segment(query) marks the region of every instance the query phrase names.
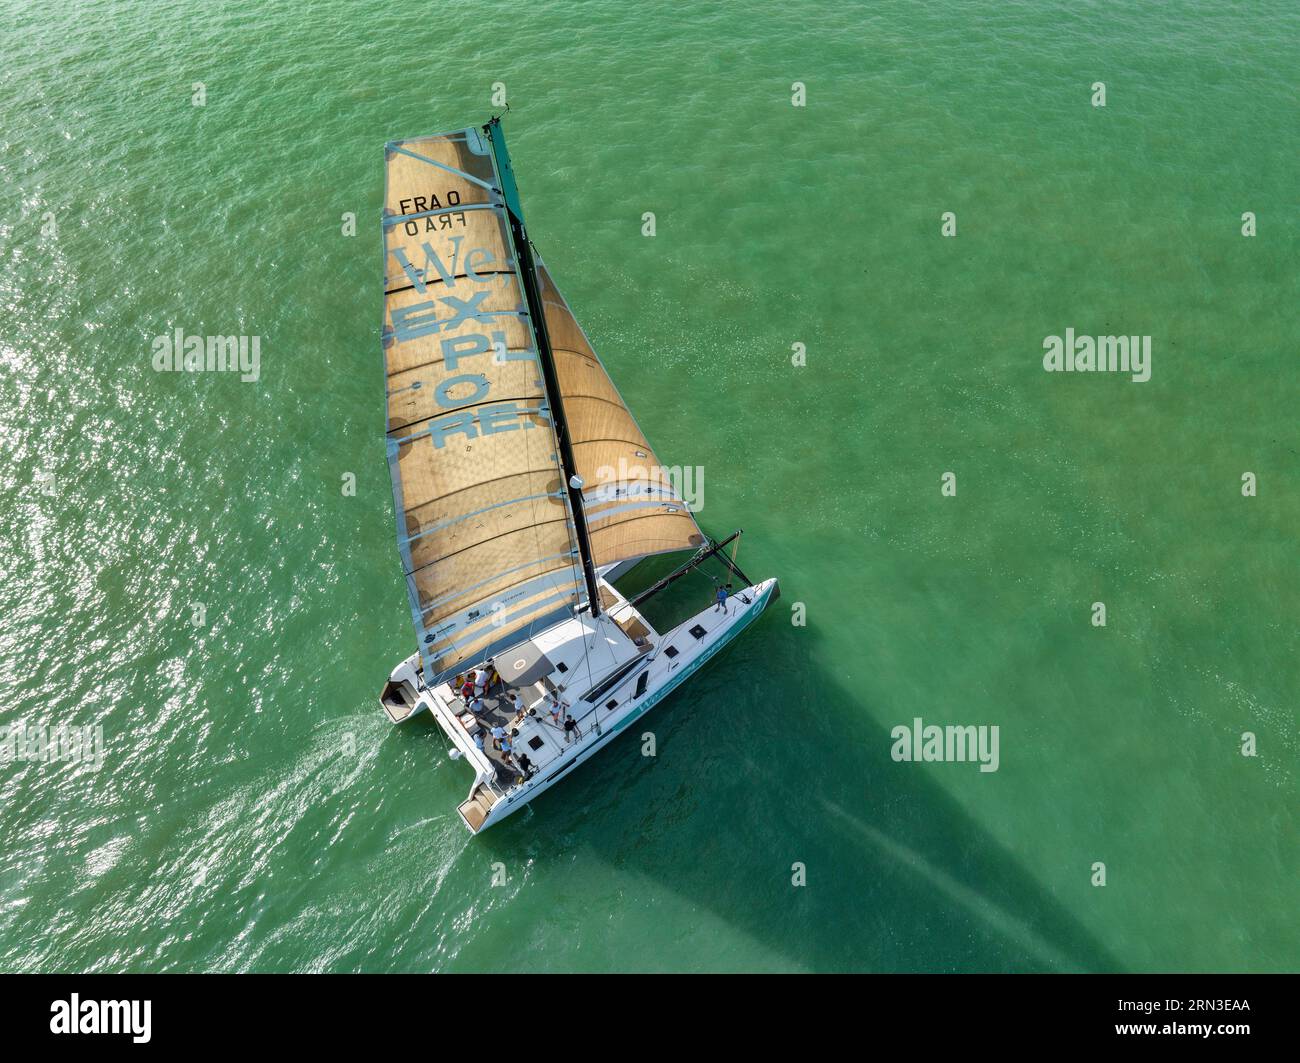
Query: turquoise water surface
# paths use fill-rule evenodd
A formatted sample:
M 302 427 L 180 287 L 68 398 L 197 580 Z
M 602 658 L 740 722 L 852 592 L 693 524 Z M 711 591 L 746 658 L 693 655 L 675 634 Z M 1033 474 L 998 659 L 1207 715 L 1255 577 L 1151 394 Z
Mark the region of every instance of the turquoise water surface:
M 1297 783 L 1296 180 L 1300 12 L 1293 3 L 1010 3 L 590 4 L 0 3 L 0 725 L 25 734 L 60 724 L 103 729 L 103 764 L 0 761 L 0 970 L 759 971 L 1296 970 L 1300 963 Z M 384 142 L 487 120 L 497 82 L 532 237 L 663 461 L 703 468 L 706 531 L 745 529 L 738 560 L 754 579 L 779 576 L 783 597 L 741 639 L 647 718 L 658 756 L 625 736 L 521 814 L 471 840 L 454 811 L 470 784 L 429 718 L 391 728 L 376 701 L 391 666 L 414 649 L 385 466 L 379 232 Z M 1043 340 L 1065 332 L 1151 336 L 1152 378 L 1043 372 Z M 1000 728 L 1000 766 L 893 761 L 891 729 L 914 721 Z M 260 337 L 259 375 L 155 373 L 151 344 L 175 331 Z M 704 607 L 712 585 L 699 576 L 673 586 L 651 617 Z

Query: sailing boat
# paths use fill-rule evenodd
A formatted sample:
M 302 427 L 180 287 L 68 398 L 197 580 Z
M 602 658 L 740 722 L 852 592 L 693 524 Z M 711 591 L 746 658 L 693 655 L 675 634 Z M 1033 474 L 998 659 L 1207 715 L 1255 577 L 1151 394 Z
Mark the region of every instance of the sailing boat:
M 395 725 L 428 710 L 475 774 L 458 814 L 475 835 L 509 816 L 611 742 L 753 622 L 779 593 L 775 578 L 752 585 L 724 550 L 740 533 L 718 542 L 706 537 L 659 462 L 529 240 L 499 118 L 484 126 L 387 144 L 384 215 L 385 319 L 382 335 L 387 378 L 387 451 L 398 520 L 397 537 L 419 649 L 393 670 L 380 698 Z M 715 556 L 739 582 L 729 597 L 665 632 L 655 630 L 638 608 L 648 597 Z M 688 561 L 630 600 L 613 583 L 646 555 L 691 550 Z

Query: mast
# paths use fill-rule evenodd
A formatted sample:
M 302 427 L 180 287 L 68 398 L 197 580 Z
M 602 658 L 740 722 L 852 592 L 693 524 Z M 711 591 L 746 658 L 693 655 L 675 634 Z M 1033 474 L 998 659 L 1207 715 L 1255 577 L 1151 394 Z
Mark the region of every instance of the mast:
M 577 471 L 543 305 L 530 246 L 524 226 L 518 193 L 498 117 L 493 117 L 483 128 L 491 143 L 510 225 L 511 237 L 536 341 L 545 389 L 549 400 L 551 420 L 557 437 L 559 455 L 573 519 L 591 616 L 595 619 L 601 612 L 595 567 L 582 496 L 583 482 Z

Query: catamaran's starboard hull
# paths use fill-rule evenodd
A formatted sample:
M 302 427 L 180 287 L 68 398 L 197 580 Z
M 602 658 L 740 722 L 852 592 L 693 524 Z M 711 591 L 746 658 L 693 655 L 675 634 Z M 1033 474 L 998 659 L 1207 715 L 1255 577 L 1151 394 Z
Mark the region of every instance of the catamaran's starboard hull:
M 656 706 L 750 625 L 779 594 L 777 579 L 770 579 L 740 593 L 752 593 L 752 600 L 718 636 L 697 647 L 697 652 L 686 661 L 680 661 L 656 686 L 652 678 L 643 696 L 637 700 L 628 713 L 613 724 L 602 724 L 602 733 L 588 736 L 581 744 L 584 748 L 574 756 L 571 762 L 549 773 L 537 783 L 513 797 L 508 795 L 494 806 L 481 827 L 473 833 L 480 833 L 521 808 L 541 793 L 565 777 L 599 750 L 609 746 L 614 738 Z M 735 609 L 742 604 L 734 598 L 729 601 L 729 608 Z M 687 621 L 679 630 L 687 629 L 692 621 Z M 707 616 L 707 611 L 698 616 Z

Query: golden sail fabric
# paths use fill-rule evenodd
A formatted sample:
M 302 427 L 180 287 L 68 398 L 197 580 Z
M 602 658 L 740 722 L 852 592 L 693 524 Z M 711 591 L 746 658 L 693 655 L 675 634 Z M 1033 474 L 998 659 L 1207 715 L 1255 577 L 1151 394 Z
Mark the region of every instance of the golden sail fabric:
M 536 269 L 553 356 L 577 471 L 584 481 L 583 499 L 592 553 L 597 567 L 649 554 L 695 549 L 706 540 L 672 481 L 671 471 L 661 466 L 544 265 L 537 260 Z
M 384 218 L 385 312 L 383 339 L 386 366 L 388 455 L 398 519 L 398 541 L 427 679 L 443 675 L 548 628 L 574 611 L 583 586 L 576 539 L 526 299 L 517 270 L 499 174 L 487 135 L 471 129 L 387 145 Z

